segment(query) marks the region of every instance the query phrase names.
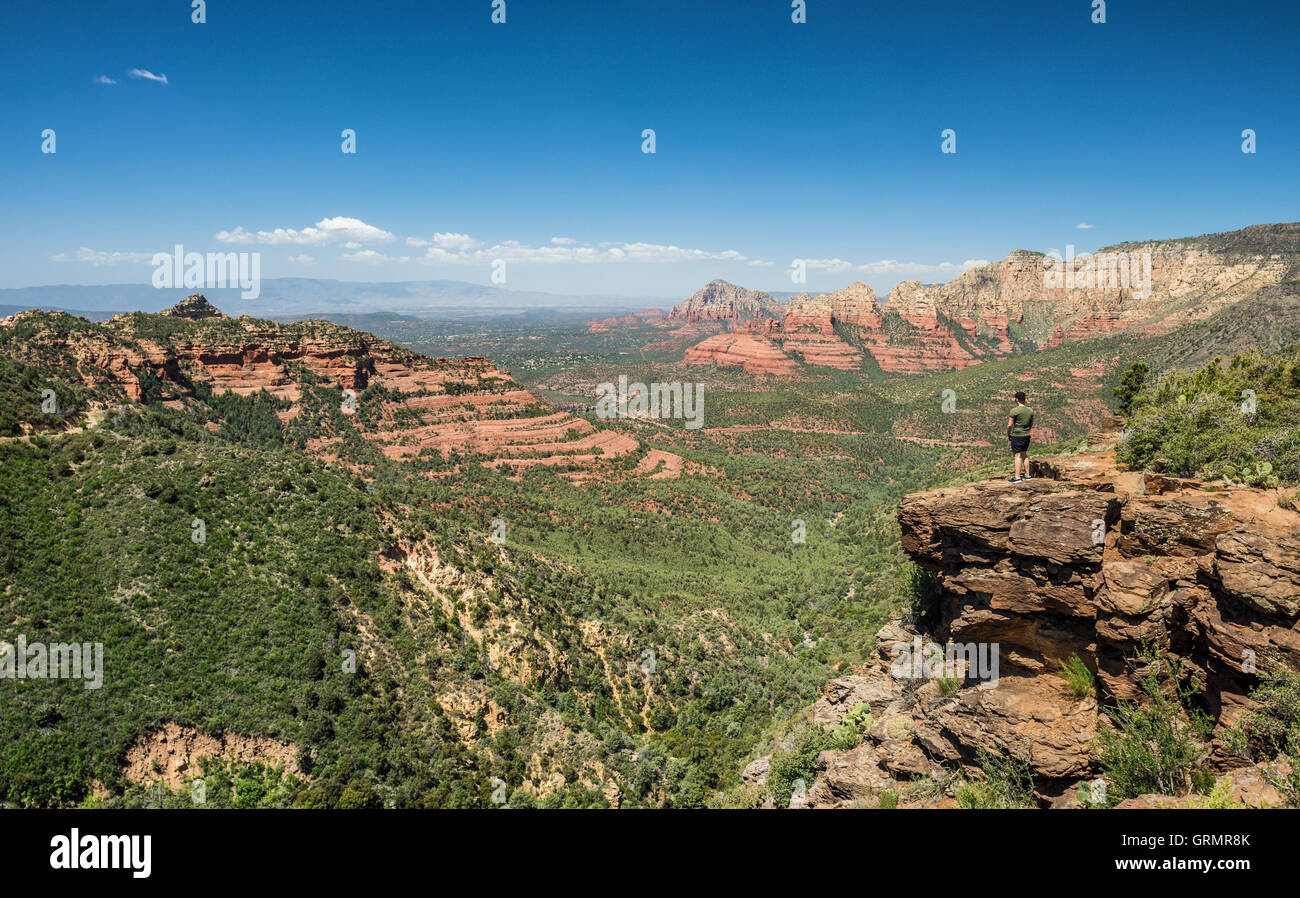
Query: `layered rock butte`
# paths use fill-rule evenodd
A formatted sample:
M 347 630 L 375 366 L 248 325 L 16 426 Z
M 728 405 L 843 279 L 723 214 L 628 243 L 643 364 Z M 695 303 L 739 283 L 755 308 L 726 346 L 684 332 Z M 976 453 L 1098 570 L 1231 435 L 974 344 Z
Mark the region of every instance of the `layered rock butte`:
M 811 714 L 820 725 L 834 727 L 857 703 L 868 703 L 875 720 L 862 745 L 847 752 L 823 751 L 806 801 L 813 807 L 838 807 L 876 800 L 882 791 L 906 791 L 907 782 L 973 763 L 980 749 L 1027 759 L 1041 803 L 1070 807 L 1077 784 L 1099 775 L 1094 740 L 1099 728 L 1111 726 L 1094 698 L 1074 695 L 1058 671 L 1061 663 L 1076 653 L 1095 674 L 1105 701 L 1140 699 L 1138 650 L 1150 646 L 1179 663 L 1183 683 L 1202 693 L 1215 725 L 1207 750 L 1210 769 L 1231 775 L 1233 795 L 1252 806 L 1282 803 L 1262 768 L 1232 754 L 1224 745 L 1225 731 L 1253 704 L 1248 694 L 1260 675 L 1282 668 L 1300 671 L 1300 514 L 1278 507 L 1276 491 L 1225 487 L 1116 468 L 1112 451 L 1033 461 L 1035 479 L 1021 484 L 993 481 L 908 495 L 900 506 L 902 545 L 915 562 L 937 574 L 940 591 L 934 624 L 924 633 L 899 618 L 878 633 L 878 656 L 851 675 L 829 682 Z M 900 651 L 919 637 L 939 643 L 997 644 L 1001 670 L 995 687 L 968 681 L 946 696 L 937 680 L 890 673 Z M 1142 796 L 1124 804 L 1145 807 L 1180 800 Z M 766 758 L 747 769 L 748 780 L 762 780 Z
M 804 294 L 793 298 L 781 316 L 751 298 L 760 295 L 717 280 L 671 311 L 672 319 L 718 321 L 751 337 L 738 353 L 732 343 L 711 337 L 691 349 L 687 363 L 735 366 L 767 373 L 789 373 L 774 361 L 776 356 L 799 357 L 808 365 L 844 370 L 860 369 L 867 352 L 887 374 L 912 374 L 960 369 L 986 360 L 1123 330 L 1161 333 L 1210 316 L 1262 290 L 1300 276 L 1300 223 L 1261 226 L 1198 238 L 1119 245 L 1065 261 L 1026 251 L 1014 251 L 1001 261 L 966 271 L 945 284 L 899 283 L 882 304 L 871 287 L 861 282 L 815 298 Z
M 659 328 L 665 328 L 670 326 L 670 322 L 667 316 L 659 309 L 646 309 L 629 315 L 609 317 L 604 319 L 592 318 L 587 321 L 587 328 L 589 333 L 607 333 L 619 328 L 637 327 L 647 325 Z
M 768 293 L 749 290 L 719 279 L 711 281 L 691 296 L 688 300 L 673 307 L 668 318 L 693 323 L 703 321 L 719 321 L 733 324 L 769 320 L 780 320 L 783 314 L 782 304 Z
M 487 464 L 516 470 L 535 464 L 584 469 L 639 449 L 638 441 L 620 432 L 600 429 L 567 412 L 548 407 L 484 358 L 431 359 L 363 333 L 321 320 L 286 326 L 247 317 L 227 318 L 197 293 L 160 315 L 118 315 L 99 325 L 36 310 L 0 321 L 0 327 L 32 327 L 37 333 L 17 350 L 23 360 L 35 364 L 55 358 L 70 359 L 69 379 L 118 392 L 136 402 L 142 397 L 141 377 L 147 370 L 170 386 L 173 408 L 184 404 L 185 381 L 208 383 L 214 392 L 249 396 L 263 390 L 294 405 L 278 414 L 286 422 L 299 414 L 303 388 L 293 369 L 297 364 L 355 394 L 373 386 L 384 387 L 376 426 L 354 418 L 356 428 L 390 458 L 411 458 L 426 450 L 488 456 Z M 150 323 L 159 317 L 187 319 L 191 325 L 161 331 Z M 343 437 L 336 435 L 309 444 L 309 450 L 331 458 L 330 447 Z M 63 326 L 63 318 L 80 326 Z

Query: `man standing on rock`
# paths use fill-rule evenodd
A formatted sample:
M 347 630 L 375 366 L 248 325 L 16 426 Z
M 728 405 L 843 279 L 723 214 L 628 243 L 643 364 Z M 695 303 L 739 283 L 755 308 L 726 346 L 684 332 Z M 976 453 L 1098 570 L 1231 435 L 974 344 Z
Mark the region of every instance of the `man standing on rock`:
M 1019 391 L 1014 394 L 1016 405 L 1011 411 L 1007 427 L 1007 432 L 1014 461 L 1014 475 L 1008 482 L 1015 483 L 1031 479 L 1027 457 L 1034 417 L 1033 410 L 1026 405 L 1026 393 Z M 1022 462 L 1024 467 L 1024 475 L 1021 474 Z

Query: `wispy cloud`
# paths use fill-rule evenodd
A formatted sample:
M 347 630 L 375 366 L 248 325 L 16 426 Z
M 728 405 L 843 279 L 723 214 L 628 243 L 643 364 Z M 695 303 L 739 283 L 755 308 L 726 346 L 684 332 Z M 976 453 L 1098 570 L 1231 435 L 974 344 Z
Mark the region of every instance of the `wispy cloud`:
M 1094 225 L 1087 223 L 1080 223 L 1076 225 L 1076 229 L 1083 230 L 1087 229 L 1091 229 L 1095 227 Z
M 827 259 L 800 259 L 806 268 L 814 270 L 818 270 L 836 273 L 850 270 L 855 267 L 851 262 L 838 258 Z
M 396 237 L 392 233 L 368 224 L 356 218 L 338 216 L 321 220 L 313 226 L 301 229 L 281 228 L 251 232 L 240 226 L 216 233 L 215 238 L 222 243 L 278 245 L 282 244 L 321 245 L 332 243 L 351 244 L 353 248 L 365 244 L 392 242 Z
M 137 264 L 149 262 L 153 258 L 154 253 L 132 252 L 116 252 L 96 251 L 84 246 L 71 253 L 64 252 L 52 255 L 51 260 L 58 262 L 73 262 L 90 264 L 96 267 L 116 265 L 120 263 Z
M 160 83 L 164 85 L 168 85 L 168 80 L 166 74 L 155 74 L 150 71 L 138 68 L 132 68 L 127 73 L 131 78 L 144 79 Z
M 406 245 L 413 247 L 420 247 L 433 246 L 449 250 L 468 251 L 482 246 L 483 242 L 472 238 L 467 234 L 457 233 L 435 233 L 432 239 L 412 237 L 406 238 Z
M 417 262 L 426 265 L 452 265 L 481 266 L 503 261 L 507 263 L 549 265 L 572 264 L 586 265 L 632 263 L 663 264 L 695 262 L 719 262 L 743 264 L 755 268 L 773 268 L 777 263 L 733 250 L 715 250 L 640 241 L 604 241 L 595 243 L 562 236 L 551 237 L 547 243 L 536 245 L 512 239 L 491 243 L 458 231 L 434 232 L 431 237 L 401 236 L 353 217 L 338 216 L 325 218 L 308 227 L 251 231 L 241 226 L 214 234 L 217 241 L 230 244 L 337 246 L 346 251 L 336 257 L 341 261 L 377 265 Z M 887 259 L 863 263 L 833 257 L 801 260 L 808 269 L 834 274 L 853 271 L 879 275 L 896 274 L 911 278 L 932 274 L 953 274 L 990 264 L 986 259 L 969 259 L 959 263 L 946 261 L 934 264 Z M 368 247 L 400 240 L 408 247 L 424 250 L 422 255 L 395 255 Z M 302 254 L 288 257 L 295 264 L 311 264 L 316 258 Z
M 749 262 L 749 257 L 733 250 L 714 251 L 643 242 L 604 242 L 596 244 L 582 243 L 570 238 L 553 239 L 549 245 L 535 246 L 511 239 L 489 246 L 464 234 L 439 236 L 457 238 L 414 243 L 410 245 L 427 245 L 426 253 L 417 260 L 427 264 L 486 264 L 498 260 L 516 263 L 551 264 L 570 264 L 661 263 L 699 261 L 724 261 Z
M 92 79 L 93 83 L 105 85 L 113 85 L 117 83 L 117 81 L 103 74 L 101 74 Z
M 409 255 L 391 256 L 372 249 L 342 254 L 340 258 L 346 261 L 370 264 L 401 263 L 408 263 L 412 260 Z
M 902 262 L 895 260 L 882 260 L 856 266 L 856 270 L 878 274 L 909 273 L 937 273 L 958 272 L 973 268 L 983 267 L 989 264 L 989 260 L 981 259 L 966 260 L 959 264 L 946 261 L 935 264 L 912 262 Z

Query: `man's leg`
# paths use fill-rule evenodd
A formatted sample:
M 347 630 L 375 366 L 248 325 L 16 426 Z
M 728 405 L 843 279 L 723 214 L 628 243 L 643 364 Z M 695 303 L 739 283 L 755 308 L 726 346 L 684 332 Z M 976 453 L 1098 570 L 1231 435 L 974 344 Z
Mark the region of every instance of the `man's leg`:
M 1025 473 L 1027 473 L 1027 467 L 1026 454 L 1022 452 L 1017 452 L 1014 457 L 1015 459 L 1015 477 L 1022 477 L 1021 467 L 1022 469 L 1022 462 L 1024 462 Z

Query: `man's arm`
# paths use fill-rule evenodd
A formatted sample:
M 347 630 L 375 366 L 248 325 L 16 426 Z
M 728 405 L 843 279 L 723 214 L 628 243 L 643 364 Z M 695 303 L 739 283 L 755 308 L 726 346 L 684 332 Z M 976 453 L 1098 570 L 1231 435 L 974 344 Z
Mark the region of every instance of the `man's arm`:
M 1009 416 L 1008 420 L 1007 429 L 1007 434 L 1010 438 L 1014 425 L 1014 416 Z

